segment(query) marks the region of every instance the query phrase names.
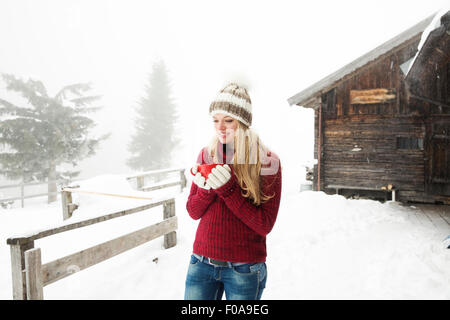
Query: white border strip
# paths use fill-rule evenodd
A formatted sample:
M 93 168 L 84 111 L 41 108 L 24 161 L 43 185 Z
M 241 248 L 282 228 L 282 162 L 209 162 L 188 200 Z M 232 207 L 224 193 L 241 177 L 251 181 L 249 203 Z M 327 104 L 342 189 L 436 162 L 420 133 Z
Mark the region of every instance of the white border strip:
M 252 111 L 252 107 L 251 103 L 247 102 L 247 100 L 238 97 L 232 94 L 228 93 L 219 93 L 216 97 L 215 101 L 223 102 L 227 102 L 241 107 L 245 109 L 249 112 L 251 113 Z

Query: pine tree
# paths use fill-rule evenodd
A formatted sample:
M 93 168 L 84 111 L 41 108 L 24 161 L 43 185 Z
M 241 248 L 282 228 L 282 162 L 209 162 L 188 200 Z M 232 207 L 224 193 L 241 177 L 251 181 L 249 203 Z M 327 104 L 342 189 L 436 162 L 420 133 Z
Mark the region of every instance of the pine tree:
M 175 137 L 175 131 L 174 127 L 177 120 L 176 107 L 171 98 L 170 93 L 171 90 L 167 70 L 163 61 L 159 61 L 154 64 L 150 75 L 148 83 L 145 87 L 145 95 L 140 100 L 136 109 L 137 115 L 135 122 L 135 133 L 132 137 L 131 143 L 127 146 L 132 155 L 127 161 L 127 165 L 136 170 L 146 171 L 170 167 L 171 163 L 172 153 L 178 143 L 178 138 Z
M 99 96 L 85 95 L 91 88 L 90 84 L 79 83 L 65 86 L 55 96 L 49 96 L 43 82 L 30 79 L 26 81 L 12 75 L 2 74 L 7 89 L 16 92 L 25 100 L 20 106 L 0 98 L 0 118 L 1 122 L 0 131 L 0 150 L 0 174 L 10 179 L 20 179 L 24 182 L 49 180 L 48 192 L 56 192 L 56 183 L 51 181 L 62 179 L 70 179 L 77 176 L 79 172 L 70 170 L 64 171 L 58 170 L 58 166 L 66 164 L 76 166 L 79 161 L 86 157 L 93 155 L 101 140 L 106 139 L 108 135 L 97 138 L 93 138 L 89 136 L 90 131 L 96 124 L 83 114 L 96 111 L 100 107 L 91 107 L 92 103 L 97 100 Z M 56 200 L 56 195 L 49 195 L 49 202 Z

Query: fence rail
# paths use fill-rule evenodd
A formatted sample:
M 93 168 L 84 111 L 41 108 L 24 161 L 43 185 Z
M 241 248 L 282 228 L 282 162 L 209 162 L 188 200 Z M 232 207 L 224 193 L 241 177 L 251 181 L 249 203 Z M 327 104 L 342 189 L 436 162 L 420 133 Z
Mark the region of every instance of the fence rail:
M 136 179 L 137 189 L 143 191 L 149 191 L 180 185 L 182 190 L 186 186 L 187 180 L 186 182 L 185 169 L 183 168 L 172 168 L 170 169 L 166 169 L 149 171 L 140 173 L 139 174 L 127 177 L 127 180 L 131 180 Z M 176 181 L 167 183 L 168 182 L 160 183 L 156 183 L 149 185 L 145 185 L 145 178 L 149 176 L 171 173 L 174 172 L 179 172 L 180 179 Z

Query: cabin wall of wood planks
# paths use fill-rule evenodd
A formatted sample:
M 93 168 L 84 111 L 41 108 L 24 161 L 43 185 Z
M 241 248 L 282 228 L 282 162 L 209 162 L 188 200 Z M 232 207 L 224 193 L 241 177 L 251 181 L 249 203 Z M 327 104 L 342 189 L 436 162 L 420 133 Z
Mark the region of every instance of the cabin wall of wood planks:
M 394 184 L 395 188 L 403 192 L 408 191 L 410 195 L 424 197 L 424 149 L 397 149 L 397 137 L 409 137 L 413 135 L 419 139 L 423 139 L 425 134 L 423 119 L 419 118 L 412 119 L 403 117 L 394 118 L 375 116 L 358 116 L 350 119 L 329 120 L 325 122 L 323 149 L 323 179 L 327 184 L 332 184 L 367 187 L 380 188 L 389 184 Z

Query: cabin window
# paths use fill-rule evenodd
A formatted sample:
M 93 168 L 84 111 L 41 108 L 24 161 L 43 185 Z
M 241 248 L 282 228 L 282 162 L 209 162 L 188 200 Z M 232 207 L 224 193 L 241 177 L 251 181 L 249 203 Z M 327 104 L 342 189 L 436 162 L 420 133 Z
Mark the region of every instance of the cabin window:
M 415 150 L 413 149 L 423 150 L 423 140 L 422 138 L 408 137 L 397 137 L 396 144 L 396 148 L 398 149 Z

